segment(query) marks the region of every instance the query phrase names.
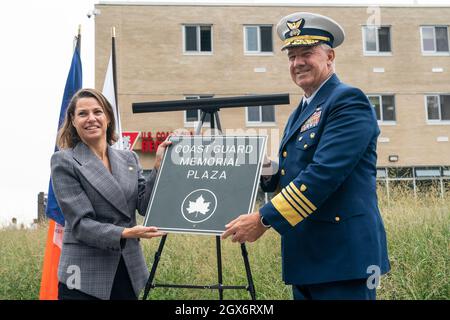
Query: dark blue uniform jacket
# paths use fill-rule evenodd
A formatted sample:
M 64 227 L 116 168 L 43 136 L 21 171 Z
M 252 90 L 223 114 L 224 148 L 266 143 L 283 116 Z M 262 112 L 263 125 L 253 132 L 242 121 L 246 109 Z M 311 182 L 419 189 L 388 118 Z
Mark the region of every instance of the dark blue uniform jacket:
M 280 147 L 279 170 L 271 179 L 261 179 L 262 189 L 267 192 L 277 192 L 270 202 L 259 209 L 266 222 L 281 234 L 282 248 L 282 264 L 283 278 L 286 283 L 300 285 L 366 278 L 372 274 L 374 266 L 379 266 L 382 275 L 389 270 L 385 229 L 378 209 L 376 190 L 376 146 L 379 129 L 373 108 L 363 92 L 340 82 L 337 76 L 333 75 L 321 88 L 308 106 L 301 113 L 298 107 L 290 117 L 287 123 Z

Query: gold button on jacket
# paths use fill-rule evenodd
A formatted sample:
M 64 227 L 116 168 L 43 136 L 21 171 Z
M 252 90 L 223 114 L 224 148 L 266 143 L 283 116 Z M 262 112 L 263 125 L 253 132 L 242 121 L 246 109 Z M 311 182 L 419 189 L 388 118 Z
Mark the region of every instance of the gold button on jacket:
M 336 216 L 335 219 L 336 222 L 339 222 L 340 221 L 340 217 L 338 216 Z
M 285 175 L 285 170 L 283 169 L 281 169 L 281 175 L 285 176 L 283 175 Z
M 285 159 L 287 156 L 287 151 L 283 151 L 283 152 L 282 154 Z

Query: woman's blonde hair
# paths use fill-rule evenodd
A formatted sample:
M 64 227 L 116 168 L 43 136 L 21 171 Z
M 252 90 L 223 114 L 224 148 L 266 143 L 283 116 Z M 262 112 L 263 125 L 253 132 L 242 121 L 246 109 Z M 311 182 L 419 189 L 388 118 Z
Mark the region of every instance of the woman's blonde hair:
M 77 103 L 82 98 L 95 98 L 107 116 L 109 122 L 107 130 L 107 135 L 106 139 L 108 144 L 110 145 L 114 144 L 117 140 L 115 133 L 115 120 L 113 110 L 111 105 L 101 92 L 95 89 L 83 88 L 76 92 L 71 99 L 67 108 L 65 118 L 63 124 L 58 132 L 57 139 L 57 146 L 61 149 L 71 148 L 75 147 L 77 143 L 82 141 L 73 125 L 73 120 Z

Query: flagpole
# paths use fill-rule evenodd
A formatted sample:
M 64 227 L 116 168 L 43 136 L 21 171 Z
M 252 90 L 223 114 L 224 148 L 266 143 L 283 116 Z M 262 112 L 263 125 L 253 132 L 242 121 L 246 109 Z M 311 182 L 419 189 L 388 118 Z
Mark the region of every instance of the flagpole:
M 116 104 L 117 113 L 118 111 L 118 106 L 117 83 L 116 61 L 116 49 L 115 40 L 116 36 L 115 27 L 112 27 L 112 64 L 113 76 L 114 92 Z
M 121 120 L 119 108 L 118 95 L 117 76 L 116 53 L 116 32 L 115 27 L 112 27 L 111 32 L 112 38 L 111 42 L 112 48 L 111 54 L 112 72 L 114 91 L 115 106 L 117 118 L 116 120 L 116 124 L 117 132 L 119 137 L 118 142 L 120 147 L 118 148 L 122 149 L 123 147 L 123 140 L 122 133 Z
M 79 24 L 78 28 L 78 32 L 76 37 L 75 35 L 75 46 L 74 50 L 78 49 L 79 52 L 81 52 L 81 24 Z

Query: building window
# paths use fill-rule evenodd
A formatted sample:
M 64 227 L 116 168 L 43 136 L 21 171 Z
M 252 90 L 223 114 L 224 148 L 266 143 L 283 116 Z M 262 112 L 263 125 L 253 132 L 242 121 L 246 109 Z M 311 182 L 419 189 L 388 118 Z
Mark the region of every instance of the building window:
M 450 95 L 426 95 L 427 120 L 431 122 L 450 122 Z
M 197 109 L 193 109 L 191 110 L 185 110 L 184 113 L 184 119 L 185 127 L 190 127 L 195 126 L 197 122 L 201 120 L 201 110 Z M 185 98 L 186 100 L 193 99 L 211 98 L 214 96 L 210 95 L 195 95 L 191 96 L 186 96 Z M 206 126 L 210 126 L 210 122 L 211 120 L 210 114 L 207 114 L 203 125 Z
M 267 106 L 258 106 L 246 107 L 246 111 L 247 123 L 249 125 L 267 124 L 271 124 L 275 123 L 275 111 L 274 106 L 269 105 Z
M 421 28 L 422 48 L 422 52 L 426 54 L 448 54 L 449 52 L 448 34 L 448 30 L 447 26 L 423 26 Z
M 380 123 L 390 124 L 395 124 L 396 119 L 395 108 L 395 102 L 394 95 L 368 95 L 369 100 L 375 110 L 377 119 Z
M 386 168 L 377 168 L 377 173 L 376 178 L 379 179 L 386 179 L 387 177 L 387 175 Z
M 413 168 L 411 167 L 388 167 L 387 169 L 388 173 L 388 177 L 394 179 L 404 179 L 413 178 L 414 174 L 413 173 Z
M 422 167 L 420 168 L 415 168 L 415 174 L 417 178 L 438 178 L 441 176 L 440 167 Z
M 272 53 L 273 51 L 272 30 L 272 26 L 262 26 L 264 25 L 258 26 L 253 25 L 251 26 L 244 26 L 244 50 L 246 54 L 261 54 Z
M 443 198 L 445 194 L 450 195 L 450 167 L 446 166 L 441 167 L 399 167 L 377 168 L 377 183 L 380 191 L 385 191 L 384 197 L 391 198 L 404 197 L 406 192 L 413 192 L 414 196 L 416 197 L 428 194 L 432 194 L 439 195 Z
M 391 53 L 391 44 L 390 27 L 388 26 L 381 27 L 371 26 L 364 26 L 363 31 L 364 53 L 367 54 L 382 54 Z
M 447 177 L 450 178 L 450 167 L 443 167 L 443 177 Z
M 183 25 L 184 41 L 184 53 L 212 53 L 212 26 L 208 25 Z

